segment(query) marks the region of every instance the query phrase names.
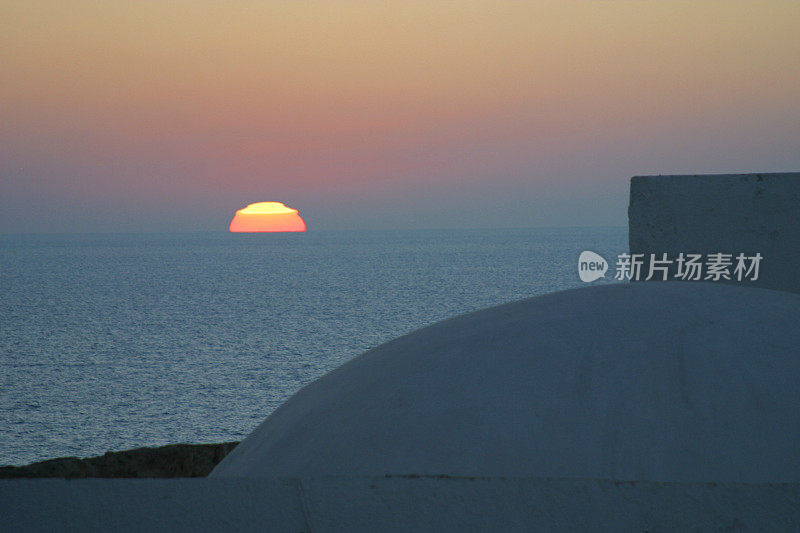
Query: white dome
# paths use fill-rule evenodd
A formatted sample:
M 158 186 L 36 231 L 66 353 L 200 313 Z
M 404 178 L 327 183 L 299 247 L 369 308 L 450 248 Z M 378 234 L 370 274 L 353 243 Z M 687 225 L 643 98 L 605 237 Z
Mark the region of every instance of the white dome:
M 523 476 L 665 481 L 799 482 L 800 474 L 800 294 L 716 284 L 667 282 L 604 285 L 549 294 L 453 318 L 414 332 L 369 351 L 300 390 L 256 428 L 211 474 L 218 477 L 417 474 L 479 476 Z

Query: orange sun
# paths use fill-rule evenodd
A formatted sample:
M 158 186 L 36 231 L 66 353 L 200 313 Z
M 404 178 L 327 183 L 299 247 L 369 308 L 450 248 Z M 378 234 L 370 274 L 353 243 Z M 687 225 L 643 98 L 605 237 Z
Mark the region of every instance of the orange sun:
M 230 232 L 302 232 L 306 230 L 306 225 L 296 209 L 292 209 L 279 202 L 258 202 L 236 211 L 229 227 Z

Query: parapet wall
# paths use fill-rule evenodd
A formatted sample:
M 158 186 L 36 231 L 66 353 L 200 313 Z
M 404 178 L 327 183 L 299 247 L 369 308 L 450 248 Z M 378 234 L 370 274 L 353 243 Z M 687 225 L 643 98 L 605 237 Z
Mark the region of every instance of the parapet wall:
M 707 255 L 717 253 L 732 254 L 731 281 L 722 278 L 718 281 L 800 293 L 800 173 L 694 175 L 636 176 L 631 179 L 629 210 L 629 245 L 631 254 L 645 254 L 641 280 L 649 274 L 649 255 L 667 253 L 667 259 L 676 259 L 681 252 Z M 741 253 L 748 257 L 761 255 L 757 280 L 752 280 L 752 274 L 739 282 L 733 274 L 736 256 Z M 676 280 L 677 264 L 671 264 L 668 278 Z M 662 280 L 662 273 L 658 272 L 652 279 Z
M 597 480 L 524 478 L 456 478 L 413 476 L 229 479 L 200 478 L 188 479 L 34 479 L 0 480 L 0 515 L 3 525 L 14 531 L 361 531 L 744 531 L 752 530 L 797 531 L 800 526 L 800 484 L 662 483 Z

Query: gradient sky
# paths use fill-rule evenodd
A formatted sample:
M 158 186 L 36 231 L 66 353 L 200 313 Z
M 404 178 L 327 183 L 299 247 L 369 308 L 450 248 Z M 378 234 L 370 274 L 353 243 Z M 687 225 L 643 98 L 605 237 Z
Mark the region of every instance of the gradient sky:
M 736 1 L 450 2 L 403 2 L 69 1 L 4 0 L 0 6 L 0 233 L 115 231 L 224 231 L 235 210 L 257 201 L 279 201 L 299 210 L 310 229 L 626 225 L 628 177 L 639 174 L 800 171 L 800 2 Z

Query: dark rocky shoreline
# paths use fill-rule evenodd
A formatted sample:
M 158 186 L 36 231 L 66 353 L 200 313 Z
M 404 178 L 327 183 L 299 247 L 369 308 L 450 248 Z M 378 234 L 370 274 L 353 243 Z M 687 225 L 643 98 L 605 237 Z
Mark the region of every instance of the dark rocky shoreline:
M 0 478 L 162 478 L 205 477 L 229 452 L 235 448 L 238 442 L 229 442 L 217 444 L 175 444 L 158 447 L 146 447 L 116 452 L 108 452 L 101 456 L 85 458 L 69 457 L 52 459 L 21 466 L 0 466 Z

